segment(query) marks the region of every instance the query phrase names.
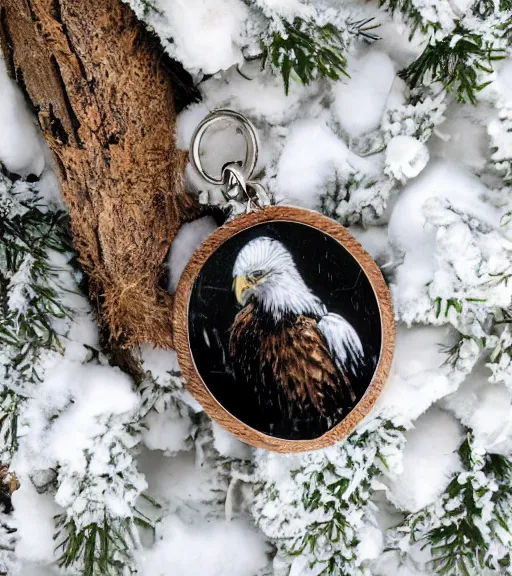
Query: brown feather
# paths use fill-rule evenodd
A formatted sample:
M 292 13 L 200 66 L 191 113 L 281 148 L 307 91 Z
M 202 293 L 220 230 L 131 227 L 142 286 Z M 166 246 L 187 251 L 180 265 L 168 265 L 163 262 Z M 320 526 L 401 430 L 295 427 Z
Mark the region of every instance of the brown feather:
M 313 318 L 301 315 L 275 323 L 261 318 L 254 304 L 250 303 L 241 310 L 236 317 L 231 328 L 230 341 L 230 352 L 236 364 L 252 378 L 261 378 L 261 387 L 265 389 L 255 391 L 263 404 L 270 402 L 272 398 L 279 404 L 279 408 L 290 415 L 314 411 L 320 417 L 328 420 L 340 412 L 341 407 L 345 412 L 354 405 L 355 395 L 347 376 L 339 370 L 330 354 L 326 341 L 317 326 L 317 321 Z M 271 386 L 279 390 L 270 390 Z

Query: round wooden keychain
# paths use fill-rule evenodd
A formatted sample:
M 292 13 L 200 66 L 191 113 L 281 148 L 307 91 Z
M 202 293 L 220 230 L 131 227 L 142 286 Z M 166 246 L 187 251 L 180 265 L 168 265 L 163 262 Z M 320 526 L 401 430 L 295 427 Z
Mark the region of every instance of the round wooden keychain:
M 206 117 L 197 128 L 192 140 L 190 155 L 193 167 L 204 180 L 222 191 L 232 218 L 205 240 L 193 255 L 181 277 L 175 297 L 175 341 L 179 362 L 190 391 L 213 419 L 242 440 L 254 446 L 285 453 L 313 450 L 331 445 L 351 432 L 372 408 L 388 376 L 394 349 L 394 320 L 389 292 L 377 264 L 342 225 L 316 212 L 296 207 L 272 205 L 263 187 L 251 179 L 257 161 L 258 143 L 254 127 L 244 116 L 229 110 L 218 110 Z M 208 174 L 201 165 L 200 152 L 201 139 L 212 125 L 225 120 L 238 124 L 247 141 L 245 161 L 226 164 L 219 179 Z

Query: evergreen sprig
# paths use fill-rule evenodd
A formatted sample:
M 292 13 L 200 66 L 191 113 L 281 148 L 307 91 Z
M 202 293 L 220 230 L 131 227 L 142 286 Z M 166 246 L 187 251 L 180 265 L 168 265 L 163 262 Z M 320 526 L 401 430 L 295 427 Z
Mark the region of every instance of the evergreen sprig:
M 42 350 L 61 350 L 60 336 L 54 327 L 55 320 L 70 317 L 71 313 L 62 303 L 57 286 L 58 268 L 51 262 L 51 251 L 63 253 L 70 251 L 70 239 L 67 215 L 63 212 L 46 210 L 41 204 L 35 187 L 22 181 L 13 184 L 6 176 L 0 173 L 0 413 L 0 434 L 4 461 L 10 457 L 18 446 L 18 422 L 19 408 L 25 397 L 22 391 L 25 385 L 38 382 L 37 358 Z
M 477 16 L 484 18 L 492 16 L 497 10 L 501 12 L 507 12 L 512 11 L 512 0 L 477 0 L 472 8 L 472 13 Z
M 16 188 L 8 187 L 11 197 L 5 196 L 3 208 L 0 212 L 0 298 L 3 314 L 3 320 L 0 324 L 0 342 L 8 346 L 16 346 L 26 349 L 28 344 L 30 348 L 59 348 L 59 338 L 52 326 L 52 319 L 69 316 L 69 311 L 64 308 L 57 293 L 54 281 L 59 270 L 52 265 L 49 256 L 50 251 L 65 253 L 70 250 L 69 232 L 67 215 L 61 211 L 44 211 L 38 203 L 38 198 L 17 198 Z
M 342 35 L 331 23 L 321 27 L 317 27 L 297 17 L 292 23 L 283 21 L 284 33 L 273 33 L 271 42 L 264 50 L 262 68 L 269 60 L 273 68 L 281 71 L 284 83 L 285 93 L 288 95 L 291 75 L 295 76 L 304 84 L 308 84 L 318 75 L 337 80 L 343 75 L 348 76 L 346 69 L 347 62 L 343 53 L 345 45 Z
M 386 457 L 379 449 L 374 453 L 375 445 L 372 436 L 376 431 L 365 430 L 362 434 L 354 434 L 350 442 L 355 449 L 369 452 L 364 467 L 364 474 L 355 490 L 351 487 L 354 481 L 352 476 L 339 476 L 333 463 L 329 462 L 324 469 L 312 471 L 304 483 L 304 491 L 302 495 L 302 503 L 307 513 L 312 513 L 320 509 L 325 512 L 326 520 L 314 522 L 303 536 L 295 541 L 289 553 L 293 555 L 303 554 L 305 550 L 315 554 L 317 542 L 331 542 L 335 544 L 342 541 L 344 546 L 338 546 L 332 550 L 332 556 L 326 561 L 320 574 L 327 576 L 337 576 L 341 574 L 350 574 L 351 564 L 357 561 L 357 553 L 358 535 L 351 525 L 350 512 L 353 506 L 363 511 L 368 505 L 374 478 L 382 474 L 382 469 L 387 467 Z M 389 422 L 383 422 L 381 428 L 377 433 L 384 433 L 390 442 L 401 442 L 402 431 Z M 356 470 L 360 465 L 349 452 L 347 467 Z
M 380 0 L 380 4 L 392 12 L 400 11 L 411 25 L 411 38 L 418 30 L 428 36 L 429 42 L 422 54 L 406 68 L 400 72 L 400 76 L 413 88 L 427 88 L 432 82 L 441 84 L 446 91 L 455 93 L 459 102 L 476 104 L 478 92 L 490 84 L 491 80 L 482 79 L 482 73 L 492 74 L 494 61 L 503 59 L 506 54 L 506 48 L 512 40 L 512 0 L 477 0 L 468 12 L 457 19 L 454 12 L 453 26 L 443 30 L 439 22 L 428 20 L 420 11 L 413 0 Z
M 4 386 L 0 392 L 0 435 L 3 447 L 2 452 L 7 455 L 8 460 L 18 448 L 18 421 L 20 409 L 20 405 L 25 399 L 25 397 Z M 2 460 L 6 460 L 5 455 Z
M 81 452 L 87 466 L 82 470 L 78 471 L 67 463 L 60 463 L 58 470 L 58 488 L 54 499 L 67 511 L 56 519 L 56 548 L 62 551 L 59 562 L 61 566 L 82 569 L 86 576 L 113 576 L 119 574 L 128 575 L 134 572 L 133 550 L 139 546 L 137 526 L 154 529 L 153 523 L 136 507 L 136 501 L 147 487 L 144 477 L 138 470 L 132 450 L 141 438 L 136 426 L 139 411 L 121 413 L 96 417 L 97 434 L 92 440 L 92 444 Z
M 483 454 L 475 449 L 473 435 L 470 432 L 458 451 L 464 470 L 451 481 L 440 501 L 408 517 L 402 526 L 398 527 L 398 533 L 406 534 L 412 542 L 430 546 L 433 559 L 432 564 L 435 573 L 441 576 L 454 575 L 468 576 L 481 572 L 485 569 L 498 570 L 506 566 L 511 566 L 512 522 L 512 486 L 510 482 L 512 463 L 506 457 L 496 454 Z
M 276 32 L 272 35 L 269 42 L 263 45 L 263 53 L 262 68 L 269 62 L 274 70 L 280 70 L 284 82 L 285 94 L 289 93 L 290 78 L 296 78 L 304 84 L 308 84 L 317 77 L 325 77 L 336 81 L 342 76 L 349 76 L 346 69 L 347 61 L 344 52 L 346 48 L 346 40 L 343 32 L 331 23 L 320 26 L 313 22 L 297 17 L 291 23 L 283 19 L 282 26 L 282 31 Z M 378 39 L 373 31 L 377 26 L 371 18 L 349 24 L 349 33 L 370 40 Z
M 410 40 L 418 30 L 425 34 L 426 34 L 430 31 L 434 32 L 441 28 L 437 22 L 427 22 L 416 7 L 413 0 L 379 0 L 379 7 L 385 7 L 394 15 L 396 11 L 401 13 L 406 17 L 407 22 L 411 24 L 411 31 L 409 37 Z
M 500 48 L 496 48 L 482 36 L 458 24 L 453 33 L 438 42 L 428 45 L 420 56 L 410 65 L 400 72 L 400 76 L 414 89 L 421 85 L 426 85 L 431 82 L 439 82 L 449 92 L 454 92 L 459 102 L 477 104 L 477 93 L 491 82 L 479 82 L 479 72 L 493 73 L 492 62 L 505 58 L 504 51 Z
M 73 519 L 68 519 L 65 514 L 56 517 L 57 532 L 54 536 L 58 549 L 63 549 L 58 561 L 58 565 L 66 569 L 74 565 L 79 561 L 83 562 L 82 576 L 114 576 L 135 574 L 131 561 L 133 549 L 137 546 L 138 540 L 135 523 L 131 518 L 121 519 L 116 522 L 106 516 L 102 524 L 92 523 L 78 530 Z
M 338 445 L 321 451 L 304 455 L 288 475 L 273 479 L 272 473 L 273 467 L 272 458 L 267 473 L 261 461 L 256 469 L 262 476 L 263 483 L 256 485 L 253 512 L 259 526 L 276 546 L 279 566 L 293 564 L 297 555 L 302 557 L 301 566 L 309 566 L 315 574 L 326 576 L 346 576 L 363 572 L 357 546 L 363 531 L 370 526 L 376 527 L 375 508 L 371 500 L 373 490 L 378 479 L 396 467 L 405 443 L 403 430 L 390 422 L 375 418 Z

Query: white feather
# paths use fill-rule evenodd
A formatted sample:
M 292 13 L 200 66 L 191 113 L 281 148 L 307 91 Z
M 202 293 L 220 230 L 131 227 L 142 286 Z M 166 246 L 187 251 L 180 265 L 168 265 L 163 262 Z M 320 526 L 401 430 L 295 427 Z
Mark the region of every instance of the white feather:
M 333 313 L 327 313 L 318 323 L 318 327 L 325 339 L 332 357 L 335 361 L 338 368 L 342 371 L 346 372 L 350 370 L 357 373 L 363 363 L 364 354 L 360 339 L 353 327 L 344 318 L 337 314 Z
M 314 295 L 305 283 L 297 269 L 291 255 L 279 241 L 266 237 L 259 237 L 247 243 L 237 256 L 233 271 L 233 276 L 248 276 L 259 270 L 265 274 L 265 280 L 247 291 L 245 295 L 246 300 L 253 295 L 257 297 L 264 309 L 270 313 L 278 320 L 288 313 L 312 315 L 319 317 L 318 327 L 325 339 L 331 355 L 339 369 L 346 372 L 358 373 L 364 362 L 363 348 L 359 337 L 353 327 L 340 314 L 328 313 L 325 306 L 318 297 Z
M 266 237 L 259 237 L 249 242 L 238 254 L 233 270 L 233 277 L 253 274 L 256 270 L 261 270 L 266 276 L 265 281 L 251 289 L 246 291 L 245 298 L 255 295 L 261 303 L 263 308 L 270 313 L 278 320 L 288 313 L 322 315 L 328 312 L 318 297 L 313 294 L 304 282 L 294 263 L 292 256 L 279 241 Z

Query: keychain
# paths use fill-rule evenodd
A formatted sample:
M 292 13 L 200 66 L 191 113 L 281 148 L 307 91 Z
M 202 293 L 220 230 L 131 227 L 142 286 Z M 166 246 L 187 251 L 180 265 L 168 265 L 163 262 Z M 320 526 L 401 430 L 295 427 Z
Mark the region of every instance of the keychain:
M 378 266 L 342 225 L 316 212 L 291 206 L 274 205 L 262 185 L 252 179 L 258 156 L 258 142 L 255 128 L 244 115 L 228 110 L 217 110 L 208 115 L 198 126 L 191 140 L 190 158 L 193 168 L 202 179 L 221 193 L 227 222 L 206 239 L 193 255 L 182 275 L 175 295 L 175 341 L 179 362 L 190 391 L 213 419 L 244 441 L 254 446 L 281 452 L 299 452 L 327 447 L 350 433 L 372 408 L 388 376 L 394 349 L 394 323 L 390 295 Z M 219 167 L 220 177 L 213 176 L 204 170 L 200 156 L 201 141 L 206 132 L 220 121 L 235 124 L 246 139 L 246 159 Z

